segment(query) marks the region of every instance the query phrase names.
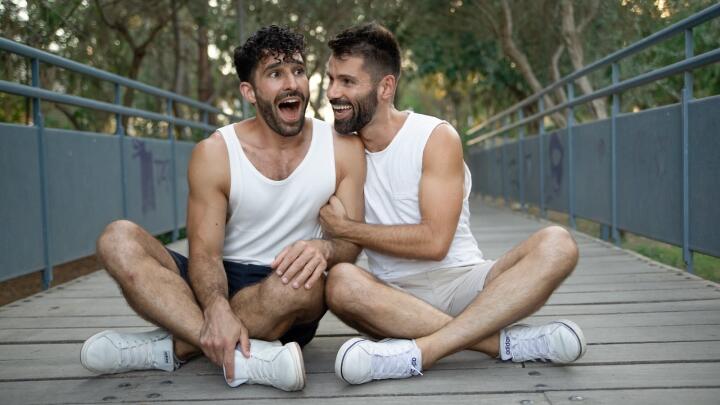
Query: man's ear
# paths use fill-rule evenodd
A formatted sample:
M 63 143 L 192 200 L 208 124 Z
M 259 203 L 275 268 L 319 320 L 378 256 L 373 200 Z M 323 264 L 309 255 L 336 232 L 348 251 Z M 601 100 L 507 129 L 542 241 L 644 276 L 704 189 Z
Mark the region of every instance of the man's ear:
M 387 75 L 382 78 L 378 84 L 378 94 L 381 100 L 389 101 L 392 102 L 394 98 L 396 90 L 397 84 L 397 78 L 393 75 Z
M 256 100 L 256 98 L 254 88 L 251 83 L 245 81 L 240 83 L 239 89 L 242 96 L 247 101 L 252 104 L 255 104 Z

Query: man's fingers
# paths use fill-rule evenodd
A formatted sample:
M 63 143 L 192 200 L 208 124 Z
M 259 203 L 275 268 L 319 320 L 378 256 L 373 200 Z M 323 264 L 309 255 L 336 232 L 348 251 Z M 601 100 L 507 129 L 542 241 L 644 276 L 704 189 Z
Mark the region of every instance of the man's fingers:
M 305 284 L 305 288 L 309 290 L 318 280 L 323 274 L 327 266 L 326 263 L 322 261 L 318 263 L 310 277 Z
M 333 195 L 330 199 L 329 203 L 333 208 L 334 209 L 338 211 L 344 211 L 344 206 L 340 200 L 340 199 Z
M 286 246 L 276 257 L 271 264 L 271 268 L 276 269 L 279 276 L 283 273 L 278 269 L 277 269 L 279 264 L 281 263 L 288 251 L 290 247 L 291 246 Z
M 246 358 L 250 358 L 250 343 L 248 334 L 247 330 L 243 328 L 243 331 L 241 332 L 240 339 L 240 348 L 242 353 Z
M 299 255 L 303 252 L 304 248 L 296 243 L 291 245 L 276 269 L 279 275 L 283 275 L 284 276 L 288 269 L 297 259 Z M 290 279 L 289 277 L 283 277 L 284 282 Z
M 230 345 L 224 348 L 224 352 L 222 364 L 223 364 L 227 381 L 229 382 L 234 379 L 234 367 L 235 349 L 235 345 Z
M 303 268 L 292 281 L 292 287 L 297 289 L 298 288 L 305 284 L 312 274 L 314 270 L 317 266 L 321 259 L 317 257 L 313 257 L 315 258 L 310 259 Z
M 282 281 L 286 284 L 292 280 L 294 280 L 297 273 L 301 271 L 308 263 L 312 259 L 313 255 L 310 251 L 306 251 L 299 255 L 292 264 L 286 271 L 283 275 Z

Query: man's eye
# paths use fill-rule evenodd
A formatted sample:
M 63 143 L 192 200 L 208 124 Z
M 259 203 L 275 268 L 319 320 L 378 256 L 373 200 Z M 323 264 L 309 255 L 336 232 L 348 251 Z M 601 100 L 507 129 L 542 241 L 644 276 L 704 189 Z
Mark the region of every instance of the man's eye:
M 295 74 L 298 75 L 303 75 L 305 72 L 305 70 L 301 68 L 297 69 L 296 68 Z
M 279 76 L 279 72 L 275 71 L 269 74 L 269 77 L 273 78 L 277 78 Z

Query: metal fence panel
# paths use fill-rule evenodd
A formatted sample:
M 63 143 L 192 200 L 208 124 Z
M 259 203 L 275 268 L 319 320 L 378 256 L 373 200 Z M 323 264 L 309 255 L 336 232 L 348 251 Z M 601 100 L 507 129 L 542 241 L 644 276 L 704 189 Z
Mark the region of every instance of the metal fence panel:
M 574 179 L 575 191 L 575 215 L 606 224 L 611 224 L 611 187 L 610 177 L 611 173 L 610 162 L 611 158 L 610 143 L 610 120 L 603 120 L 573 127 L 573 166 L 575 173 Z
M 524 158 L 523 165 L 523 182 L 524 186 L 526 203 L 534 204 L 539 206 L 540 196 L 539 181 L 540 177 L 539 154 L 538 148 L 539 144 L 539 136 L 532 136 L 534 137 L 526 138 L 523 142 L 523 154 Z
M 618 215 L 618 224 L 619 228 L 673 244 L 682 245 L 682 156 L 680 107 L 675 105 L 622 115 L 617 118 Z
M 514 142 L 509 142 L 503 145 L 502 148 L 504 155 L 503 160 L 504 164 L 503 181 L 504 193 L 510 200 L 519 201 L 519 187 L 517 142 L 513 141 Z
M 562 212 L 568 212 L 568 175 L 567 131 L 564 129 L 547 133 L 543 147 L 545 154 L 545 181 L 544 179 L 545 189 L 546 207 L 549 209 Z
M 167 232 L 173 229 L 173 207 L 171 157 L 171 144 L 166 140 L 127 137 L 124 144 L 126 161 L 125 168 L 127 179 L 128 219 L 141 225 L 152 234 Z
M 43 242 L 41 212 L 41 198 L 36 127 L 5 124 L 0 124 L 0 281 L 44 268 L 43 257 Z
M 177 191 L 178 219 L 178 227 L 181 228 L 186 225 L 187 207 L 187 200 L 189 191 L 187 177 L 187 170 L 192 150 L 196 144 L 192 142 L 176 142 L 176 169 Z
M 47 168 L 51 258 L 56 264 L 93 254 L 95 250 L 95 240 L 107 223 L 122 217 L 122 204 L 120 166 L 119 138 L 103 134 L 53 129 L 46 129 L 47 151 Z
M 690 246 L 695 250 L 716 256 L 720 256 L 720 96 L 691 102 L 689 110 L 690 172 Z

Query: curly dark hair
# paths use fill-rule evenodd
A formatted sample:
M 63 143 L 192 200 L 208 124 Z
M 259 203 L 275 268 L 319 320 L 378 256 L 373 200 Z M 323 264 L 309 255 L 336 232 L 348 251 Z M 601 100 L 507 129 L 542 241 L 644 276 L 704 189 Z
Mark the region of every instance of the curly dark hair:
M 280 27 L 276 25 L 272 25 L 262 28 L 256 32 L 246 41 L 244 45 L 237 47 L 234 51 L 234 62 L 237 73 L 241 81 L 252 82 L 252 75 L 259 62 L 265 57 L 269 55 L 277 56 L 284 55 L 284 61 L 288 61 L 292 60 L 292 56 L 299 52 L 305 60 L 305 40 L 304 35 L 290 31 L 287 27 Z
M 327 43 L 331 49 L 334 57 L 352 56 L 362 56 L 364 60 L 364 66 L 371 74 L 376 81 L 386 75 L 391 74 L 399 79 L 401 61 L 399 44 L 393 34 L 385 27 L 375 22 L 371 22 L 346 29 Z

